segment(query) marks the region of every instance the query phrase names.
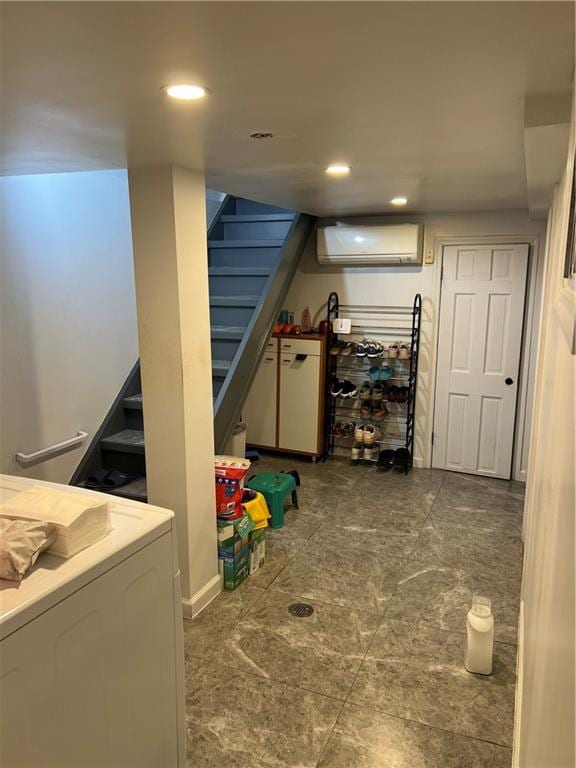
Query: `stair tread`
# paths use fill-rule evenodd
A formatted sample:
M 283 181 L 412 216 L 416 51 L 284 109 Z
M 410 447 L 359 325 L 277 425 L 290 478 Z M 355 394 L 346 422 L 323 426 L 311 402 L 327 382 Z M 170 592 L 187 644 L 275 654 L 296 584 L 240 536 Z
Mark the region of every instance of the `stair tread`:
M 237 223 L 266 222 L 287 221 L 291 221 L 295 219 L 296 215 L 295 213 L 284 213 L 280 214 L 228 214 L 220 216 L 220 221 L 224 223 Z
M 124 407 L 137 410 L 141 410 L 143 406 L 142 395 L 141 393 L 133 395 L 124 398 L 123 403 Z
M 259 301 L 259 297 L 253 296 L 225 296 L 227 295 L 215 296 L 210 295 L 210 305 L 213 306 L 242 307 L 255 307 Z
M 121 450 L 123 447 L 129 449 L 144 449 L 145 444 L 144 439 L 144 430 L 126 429 L 117 433 L 107 436 L 100 441 L 103 447 L 114 447 Z
M 225 266 L 221 267 L 211 267 L 207 270 L 210 276 L 269 276 L 271 271 L 268 267 L 234 266 Z
M 225 326 L 211 325 L 211 339 L 225 339 L 238 340 L 242 339 L 246 330 L 245 326 Z
M 266 247 L 270 248 L 275 247 L 282 247 L 284 243 L 284 239 L 253 239 L 251 240 L 212 240 L 208 241 L 208 248 L 216 249 L 221 248 L 253 248 Z
M 213 372 L 222 372 L 226 373 L 229 369 L 231 365 L 231 360 L 220 360 L 212 359 L 212 368 Z

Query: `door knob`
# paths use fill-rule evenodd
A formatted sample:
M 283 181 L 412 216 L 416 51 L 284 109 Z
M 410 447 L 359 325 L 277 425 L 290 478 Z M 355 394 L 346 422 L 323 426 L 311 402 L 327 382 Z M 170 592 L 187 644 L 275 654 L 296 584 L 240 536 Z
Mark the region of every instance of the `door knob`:
M 508 385 L 512 385 L 514 382 L 512 378 L 508 377 L 505 380 L 505 384 Z

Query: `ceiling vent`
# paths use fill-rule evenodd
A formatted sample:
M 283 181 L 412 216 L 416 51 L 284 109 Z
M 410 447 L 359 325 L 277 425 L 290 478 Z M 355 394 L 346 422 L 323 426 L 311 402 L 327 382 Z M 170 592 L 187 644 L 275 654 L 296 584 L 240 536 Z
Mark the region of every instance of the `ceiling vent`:
M 423 246 L 423 224 L 401 224 L 353 226 L 341 224 L 342 225 L 319 227 L 317 231 L 317 260 L 322 265 L 361 266 L 381 266 L 418 265 L 422 264 Z

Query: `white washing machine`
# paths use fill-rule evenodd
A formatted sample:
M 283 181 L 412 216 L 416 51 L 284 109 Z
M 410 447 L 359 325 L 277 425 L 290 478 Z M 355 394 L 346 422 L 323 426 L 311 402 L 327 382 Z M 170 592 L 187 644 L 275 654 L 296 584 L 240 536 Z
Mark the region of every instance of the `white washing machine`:
M 112 531 L 104 539 L 67 560 L 43 553 L 20 584 L 0 579 L 0 767 L 5 768 L 160 768 L 185 766 L 185 712 L 183 631 L 174 514 L 167 510 L 107 495 L 103 497 L 110 503 Z M 0 474 L 0 502 L 35 484 L 44 484 L 73 493 L 98 495 L 91 491 Z

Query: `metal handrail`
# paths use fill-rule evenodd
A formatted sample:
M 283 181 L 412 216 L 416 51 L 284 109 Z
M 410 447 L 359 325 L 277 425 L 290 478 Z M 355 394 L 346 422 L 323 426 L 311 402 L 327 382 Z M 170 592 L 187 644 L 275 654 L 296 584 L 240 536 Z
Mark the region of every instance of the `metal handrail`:
M 40 450 L 30 453 L 16 452 L 15 457 L 18 462 L 26 464 L 31 462 L 44 460 L 62 451 L 80 444 L 88 437 L 89 434 L 79 429 L 76 436 L 52 445 Z

